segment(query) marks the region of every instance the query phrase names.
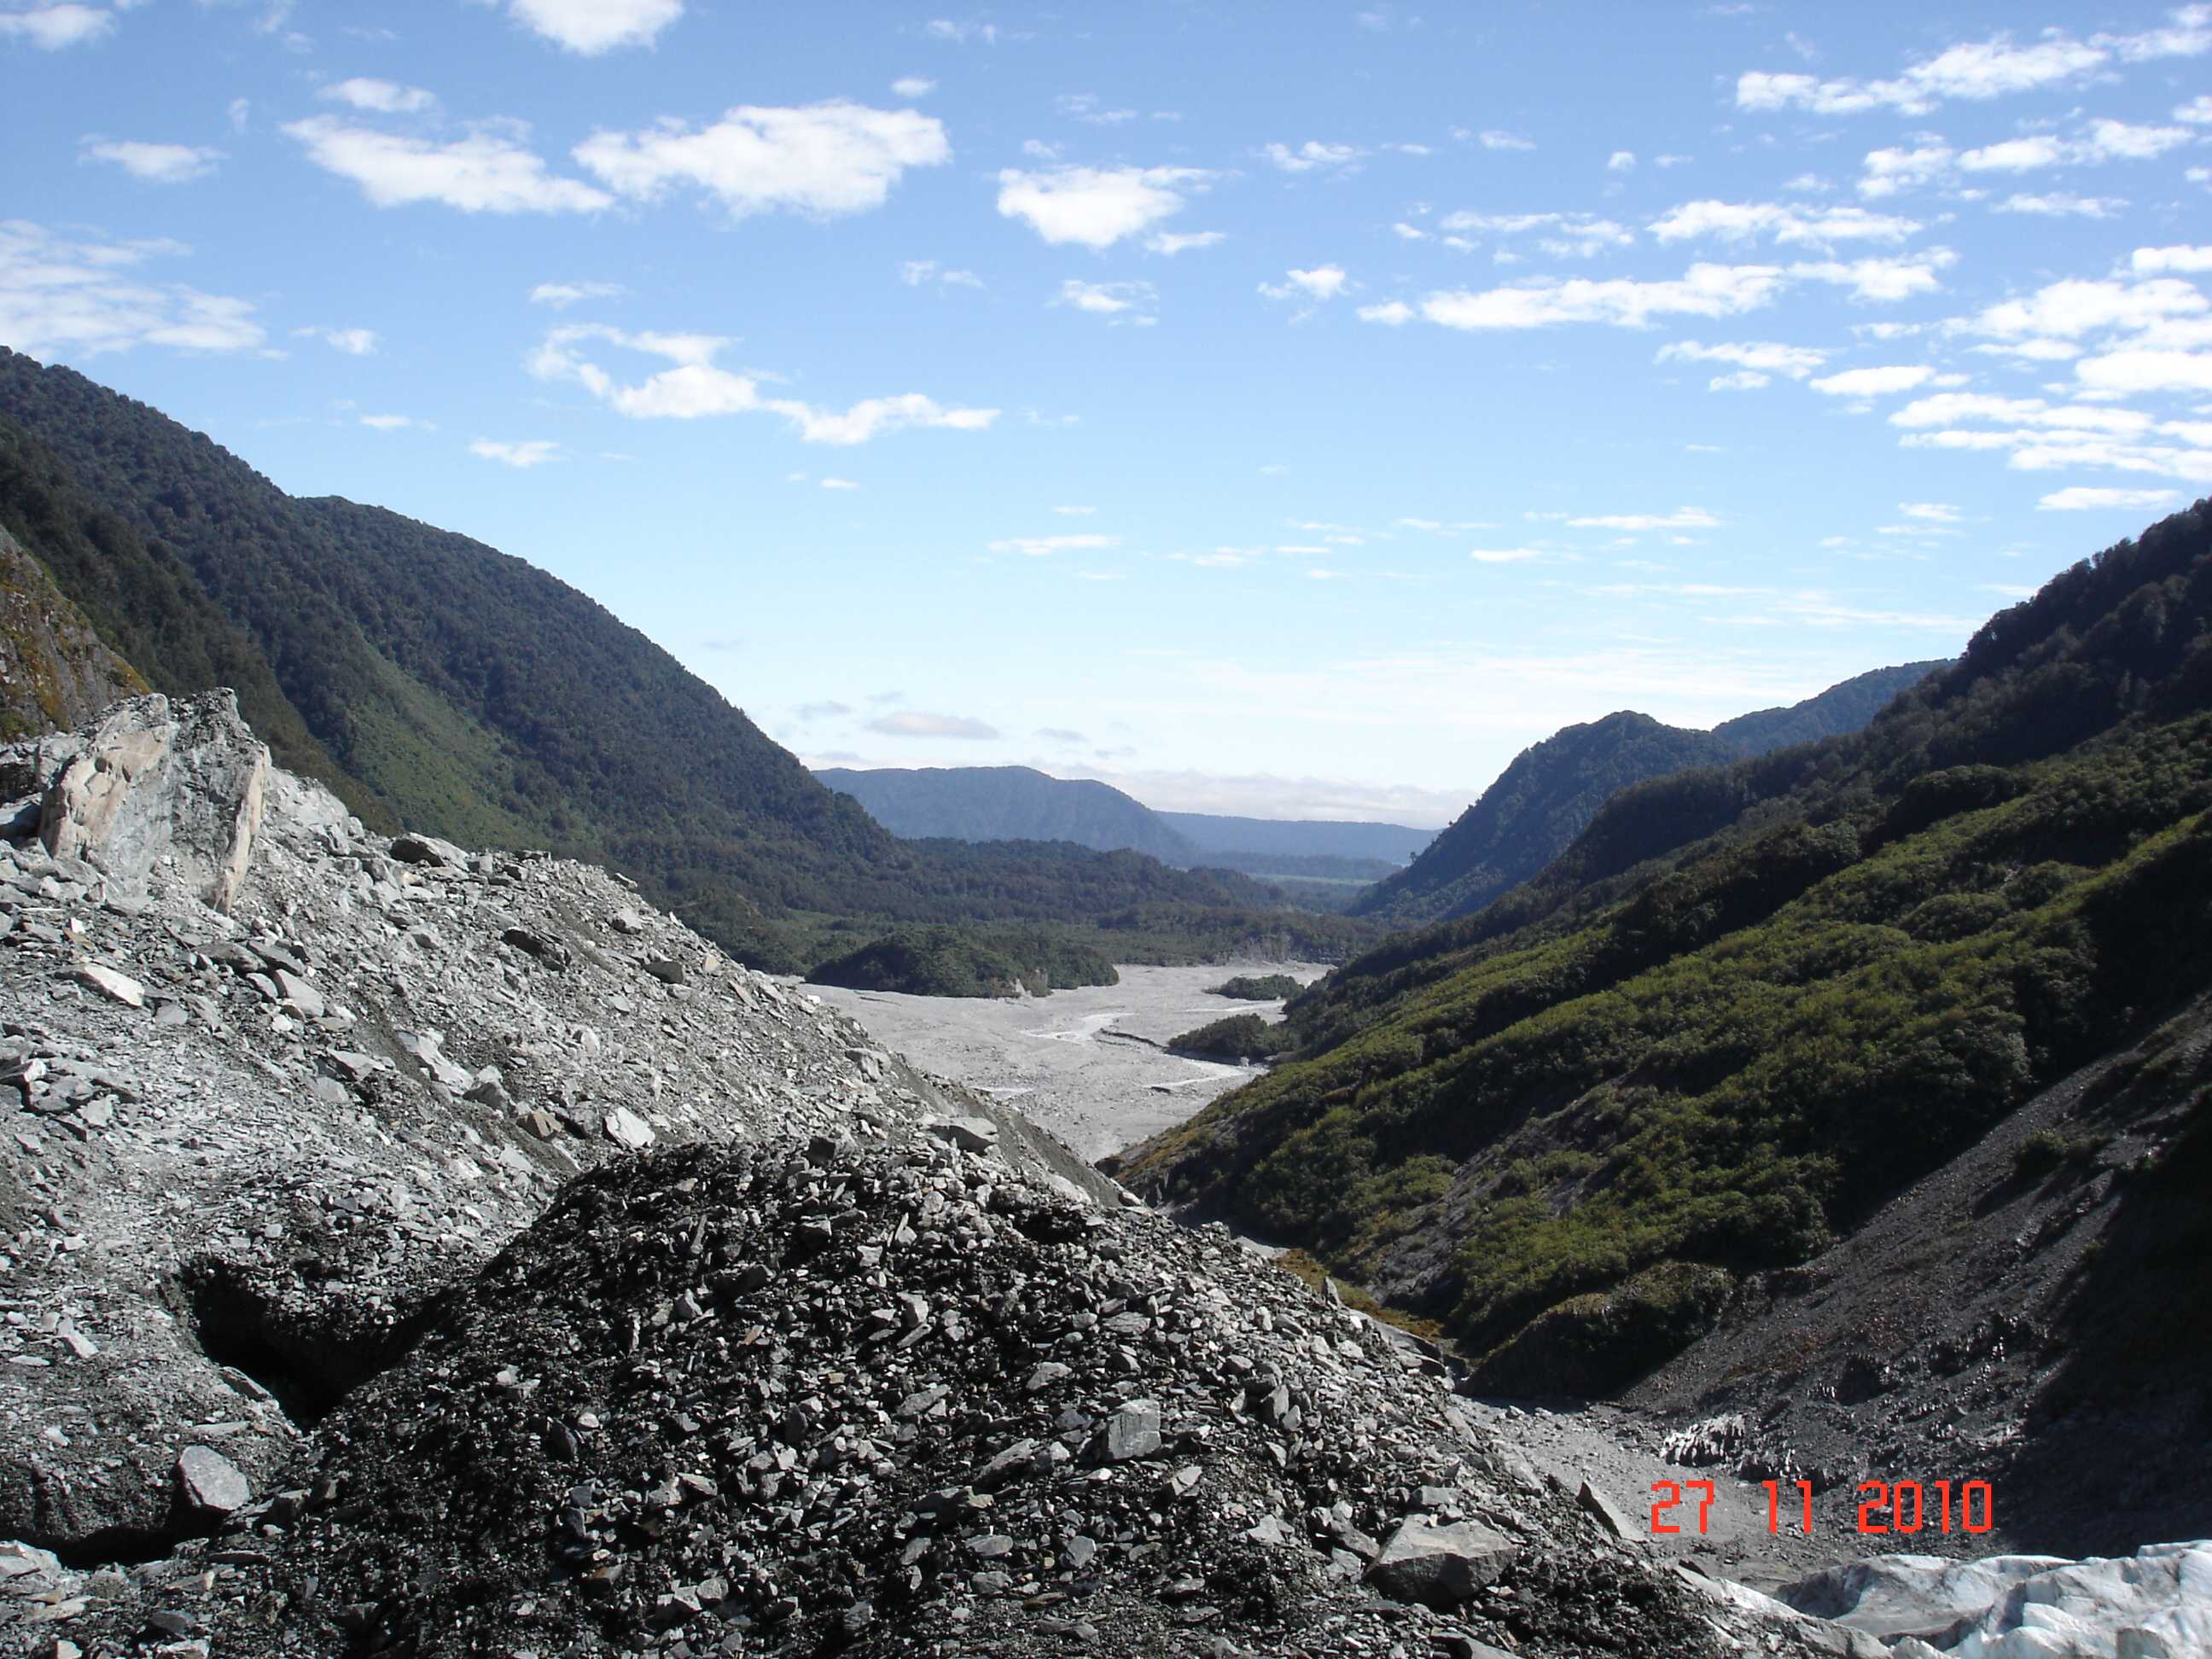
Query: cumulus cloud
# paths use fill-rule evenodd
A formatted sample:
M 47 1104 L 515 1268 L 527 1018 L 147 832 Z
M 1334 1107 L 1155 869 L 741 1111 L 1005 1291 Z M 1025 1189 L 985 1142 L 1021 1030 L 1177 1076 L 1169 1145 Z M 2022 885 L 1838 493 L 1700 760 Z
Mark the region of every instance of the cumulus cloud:
M 937 82 L 917 75 L 899 77 L 891 83 L 890 89 L 897 97 L 911 100 L 925 96 L 936 90 Z
M 991 552 L 1014 553 L 1032 557 L 1045 557 L 1060 552 L 1109 549 L 1119 544 L 1120 538 L 1111 535 L 1089 532 L 1001 538 L 987 544 Z
M 1536 147 L 1534 142 L 1509 131 L 1492 129 L 1483 131 L 1476 136 L 1483 149 L 1495 151 L 1533 151 Z
M 464 138 L 442 143 L 348 125 L 339 118 L 319 116 L 286 125 L 282 131 L 303 146 L 312 163 L 356 184 L 373 205 L 388 208 L 434 201 L 467 212 L 592 212 L 611 206 L 614 198 L 586 184 L 549 173 L 544 161 L 521 143 L 513 123 L 480 128 Z
M 2161 276 L 2135 282 L 2106 279 L 2069 279 L 2045 285 L 2031 295 L 1985 307 L 1965 325 L 1972 332 L 2008 338 L 2032 336 L 2071 339 L 2093 331 L 2119 328 L 2140 328 L 2166 319 L 2204 313 L 2212 305 L 2195 286 L 2177 278 Z
M 1638 164 L 1638 158 L 1633 151 L 1623 149 L 1613 152 L 1607 163 L 1607 171 L 1617 173 L 1632 171 Z
M 1006 168 L 999 173 L 998 212 L 1024 222 L 1047 242 L 1102 248 L 1145 231 L 1184 207 L 1183 189 L 1203 185 L 1212 176 L 1202 169 L 1174 167 L 1101 168 L 1065 166 L 1045 173 Z
M 185 182 L 213 173 L 224 156 L 222 151 L 210 148 L 135 141 L 108 141 L 88 138 L 83 141 L 81 159 L 106 161 L 119 166 L 136 178 L 149 182 L 168 184 Z
M 1075 278 L 1064 279 L 1052 304 L 1096 315 L 1115 317 L 1129 321 L 1151 322 L 1150 313 L 1156 301 L 1156 291 L 1150 283 L 1137 281 L 1094 283 Z
M 40 360 L 76 359 L 149 345 L 194 351 L 228 352 L 258 348 L 266 338 L 246 300 L 206 294 L 183 283 L 153 280 L 143 270 L 149 263 L 190 252 L 182 244 L 164 240 L 116 241 L 64 238 L 27 221 L 0 221 L 0 341 Z
M 1349 278 L 1342 267 L 1331 264 L 1308 270 L 1292 269 L 1285 271 L 1285 279 L 1281 284 L 1260 283 L 1257 291 L 1273 300 L 1285 300 L 1297 295 L 1319 303 L 1344 293 Z
M 1356 313 L 1360 320 L 1394 327 L 1400 326 L 1412 320 L 1419 314 L 1412 306 L 1400 300 L 1360 307 Z
M 1801 380 L 1825 364 L 1827 354 L 1821 349 L 1769 342 L 1702 343 L 1694 340 L 1682 340 L 1662 347 L 1654 358 L 1657 362 L 1687 362 L 1729 363 L 1762 376 L 1778 373 Z M 1745 389 L 1740 387 L 1721 388 L 1717 381 L 1714 389 Z
M 557 441 L 541 440 L 519 441 L 501 441 L 477 439 L 469 445 L 469 452 L 481 458 L 499 462 L 511 467 L 524 470 L 562 459 Z
M 2085 197 L 2066 192 L 2048 192 L 2041 194 L 2015 193 L 2002 201 L 1991 204 L 1994 212 L 2053 217 L 2075 216 L 2100 220 L 2113 217 L 2129 205 L 2123 198 Z
M 389 81 L 366 77 L 353 77 L 320 88 L 317 95 L 324 100 L 340 102 L 363 112 L 390 114 L 418 112 L 430 109 L 438 102 L 434 94 L 423 88 L 403 86 Z
M 970 717 L 912 711 L 888 714 L 866 722 L 866 730 L 884 735 L 904 738 L 932 738 L 965 740 L 990 740 L 1000 737 L 999 730 L 985 722 Z
M 1261 154 L 1281 171 L 1296 173 L 1321 169 L 1342 169 L 1358 161 L 1364 153 L 1354 146 L 1310 140 L 1294 149 L 1278 141 L 1263 145 Z
M 1911 64 L 1893 79 L 1863 80 L 1849 77 L 1826 79 L 1800 72 L 1747 71 L 1737 79 L 1736 104 L 1741 109 L 1765 112 L 1796 109 L 1823 116 L 1849 115 L 1886 107 L 1907 115 L 1924 115 L 1951 99 L 1978 101 L 2080 80 L 2114 62 L 2202 55 L 2212 47 L 2212 6 L 2191 3 L 2169 14 L 2171 26 L 2130 35 L 2099 34 L 2081 40 L 2054 28 L 2029 43 L 2019 43 L 2003 31 L 1984 41 L 1959 43 Z
M 602 282 L 582 282 L 579 283 L 545 283 L 536 285 L 527 296 L 532 303 L 549 306 L 557 310 L 565 310 L 568 306 L 586 301 L 619 297 L 628 291 L 622 284 Z
M 2160 248 L 2138 248 L 2132 252 L 2130 268 L 2138 275 L 2169 271 L 2199 272 L 2212 271 L 2212 246 L 2172 246 Z
M 366 415 L 359 416 L 359 424 L 380 431 L 390 431 L 428 427 L 428 423 L 405 415 L 387 413 Z
M 361 327 L 343 328 L 308 326 L 293 329 L 293 337 L 316 338 L 343 354 L 353 356 L 372 355 L 375 350 L 379 337 L 374 330 Z
M 1811 388 L 1826 395 L 1861 397 L 1891 395 L 1917 387 L 1936 378 L 1936 371 L 1925 365 L 1899 365 L 1856 368 L 1810 380 Z
M 1183 251 L 1211 247 L 1226 240 L 1225 233 L 1216 231 L 1191 233 L 1158 232 L 1147 238 L 1145 246 L 1149 251 L 1171 257 Z
M 565 49 L 584 56 L 596 56 L 620 47 L 652 45 L 661 32 L 683 15 L 684 0 L 508 0 L 507 11 L 515 21 Z
M 1785 286 L 1785 273 L 1773 266 L 1698 264 L 1680 278 L 1655 281 L 1556 279 L 1479 291 L 1459 290 L 1432 293 L 1419 301 L 1419 314 L 1438 325 L 1471 331 L 1528 329 L 1577 322 L 1639 327 L 1664 314 L 1724 317 L 1754 310 L 1770 302 Z M 1390 323 L 1407 319 L 1379 313 L 1366 320 Z
M 952 155 L 940 121 L 910 110 L 880 110 L 843 100 L 798 107 L 736 106 L 713 125 L 695 131 L 672 120 L 638 132 L 598 131 L 574 148 L 574 159 L 610 189 L 634 199 L 653 200 L 678 184 L 702 188 L 738 217 L 781 209 L 826 218 L 879 208 L 908 168 L 943 164 Z
M 1542 250 L 1557 257 L 1590 257 L 1613 248 L 1633 245 L 1635 234 L 1619 223 L 1586 213 L 1540 212 L 1513 214 L 1488 214 L 1462 210 L 1445 216 L 1438 222 L 1442 229 L 1462 237 L 1471 233 L 1513 236 L 1535 233 Z M 1416 234 L 1407 240 L 1425 240 L 1426 234 L 1410 226 L 1399 230 L 1413 229 Z M 1454 240 L 1449 245 L 1463 248 L 1471 245 Z
M 1571 517 L 1565 520 L 1571 527 L 1610 529 L 1627 532 L 1644 532 L 1663 529 L 1701 529 L 1719 527 L 1723 521 L 1705 509 L 1694 507 L 1684 507 L 1665 514 L 1644 514 Z
M 721 368 L 713 361 L 731 342 L 717 336 L 634 332 L 594 325 L 574 325 L 554 329 L 526 362 L 530 373 L 542 380 L 580 384 L 594 397 L 629 417 L 686 419 L 763 411 L 784 416 L 804 441 L 842 446 L 857 445 L 889 432 L 919 427 L 977 431 L 988 428 L 1000 413 L 995 409 L 947 407 L 919 392 L 863 400 L 842 411 L 822 409 L 798 400 L 764 397 L 757 378 Z M 582 352 L 593 340 L 665 360 L 674 366 L 626 386 Z
M 1499 564 L 1524 562 L 1542 557 L 1541 550 L 1523 547 L 1503 549 L 1471 549 L 1468 556 L 1470 560 L 1481 563 Z
M 42 50 L 55 51 L 100 39 L 112 30 L 115 21 L 113 11 L 76 3 L 35 6 L 29 10 L 0 13 L 0 40 L 18 39 Z
M 2038 509 L 2053 511 L 2110 509 L 2136 511 L 2154 509 L 2169 505 L 2178 499 L 2178 492 L 2171 489 L 2125 489 L 2075 486 L 2046 495 L 2038 501 Z
M 1948 249 L 1936 248 L 1901 258 L 1865 258 L 1855 261 L 1799 264 L 1790 268 L 1791 276 L 1848 287 L 1854 301 L 1875 303 L 1895 301 L 1942 289 L 1936 272 L 1955 263 L 1956 256 Z
M 1857 240 L 1900 244 L 1923 228 L 1918 222 L 1848 205 L 1807 210 L 1776 203 L 1732 203 L 1705 199 L 1679 205 L 1651 222 L 1651 233 L 1661 242 L 1709 236 L 1732 242 L 1769 235 L 1776 243 L 1824 248 L 1838 241 Z

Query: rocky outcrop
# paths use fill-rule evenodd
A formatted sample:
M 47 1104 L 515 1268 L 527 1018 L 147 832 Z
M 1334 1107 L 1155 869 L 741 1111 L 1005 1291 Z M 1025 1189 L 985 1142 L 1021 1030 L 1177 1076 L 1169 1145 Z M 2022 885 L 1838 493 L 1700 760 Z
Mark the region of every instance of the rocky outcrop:
M 37 836 L 48 854 L 90 864 L 118 893 L 141 897 L 151 881 L 177 885 L 217 912 L 232 908 L 249 868 L 270 779 L 270 753 L 241 720 L 232 692 L 218 690 L 176 702 L 155 694 L 117 704 L 84 731 L 58 733 L 0 752 L 0 776 L 14 793 L 38 796 Z
M 4 529 L 0 529 L 0 742 L 75 726 L 94 718 L 117 700 L 144 692 L 148 688 L 137 672 L 104 643 L 80 610 L 58 589 L 46 568 Z

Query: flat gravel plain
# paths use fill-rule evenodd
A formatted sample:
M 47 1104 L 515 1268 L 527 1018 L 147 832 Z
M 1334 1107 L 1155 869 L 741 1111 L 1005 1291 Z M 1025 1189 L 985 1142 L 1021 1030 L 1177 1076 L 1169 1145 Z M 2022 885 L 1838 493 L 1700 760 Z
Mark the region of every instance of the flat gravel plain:
M 1000 1000 L 927 997 L 808 985 L 804 989 L 857 1021 L 881 1044 L 918 1066 L 1011 1102 L 1086 1158 L 1102 1158 L 1187 1119 L 1221 1093 L 1258 1074 L 1255 1068 L 1185 1059 L 1164 1051 L 1170 1039 L 1209 1021 L 1244 1011 L 1279 1019 L 1282 1004 L 1250 1002 L 1210 995 L 1207 989 L 1240 973 L 1289 973 L 1305 984 L 1327 970 L 1318 963 L 1248 963 L 1170 967 L 1122 966 L 1119 985 L 1064 989 L 1045 997 Z

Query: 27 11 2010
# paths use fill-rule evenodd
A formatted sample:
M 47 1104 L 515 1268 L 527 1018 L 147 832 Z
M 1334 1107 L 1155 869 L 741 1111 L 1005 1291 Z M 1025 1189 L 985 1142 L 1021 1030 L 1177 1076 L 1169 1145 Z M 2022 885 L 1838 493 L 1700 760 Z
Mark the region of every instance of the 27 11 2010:
M 1863 1481 L 1858 1486 L 1857 1531 L 1860 1534 L 1983 1534 L 1993 1529 L 1993 1493 L 1989 1482 L 1977 1480 L 1957 1485 L 1948 1480 Z M 1687 1516 L 1675 1513 L 1694 1502 L 1696 1533 L 1705 1534 L 1717 1492 L 1715 1481 L 1662 1480 L 1653 1482 L 1650 1529 L 1655 1536 L 1682 1534 Z M 1814 1530 L 1813 1483 L 1801 1479 L 1786 1495 L 1783 1483 L 1771 1480 L 1762 1483 L 1767 1497 L 1766 1531 L 1778 1534 L 1789 1527 L 1808 1537 Z

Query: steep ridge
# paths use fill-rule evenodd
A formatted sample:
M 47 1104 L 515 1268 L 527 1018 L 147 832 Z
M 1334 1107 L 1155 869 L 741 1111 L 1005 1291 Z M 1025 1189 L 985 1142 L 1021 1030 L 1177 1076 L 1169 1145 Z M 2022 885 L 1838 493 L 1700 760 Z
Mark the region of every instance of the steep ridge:
M 1126 1158 L 1143 1189 L 1223 1214 L 1345 1265 L 1383 1295 L 1445 1319 L 1498 1385 L 1619 1389 L 1712 1326 L 1744 1276 L 1803 1262 L 2065 1073 L 2124 1042 L 2212 977 L 2212 508 L 2202 504 L 2073 568 L 1984 628 L 1959 663 L 1901 696 L 1863 733 L 1644 785 L 1614 798 L 1544 878 L 1477 917 L 1399 939 L 1333 975 L 1289 1010 L 1300 1057 Z
M 1868 1653 L 1833 1626 L 1698 1595 L 1608 1538 L 1591 1516 L 1520 1474 L 1419 1347 L 1316 1296 L 1219 1233 L 1192 1234 L 1141 1208 L 1022 1118 L 916 1073 L 802 994 L 745 969 L 592 866 L 368 833 L 328 792 L 277 769 L 227 695 L 125 702 L 87 730 L 0 748 L 0 793 L 40 800 L 35 837 L 0 842 L 1 1215 L 15 1317 L 0 1326 L 0 1644 L 74 1652 L 733 1652 L 1013 1655 L 1238 1650 L 1621 1656 Z
M 1024 840 L 1072 842 L 1097 851 L 1132 850 L 1179 866 L 1199 862 L 1194 848 L 1139 801 L 1095 780 L 1059 780 L 1029 767 L 1007 766 L 929 769 L 820 769 L 814 775 L 829 787 L 857 800 L 877 822 L 901 838 L 945 838 L 970 842 Z
M 798 970 L 828 953 L 830 921 L 1043 922 L 1117 930 L 1133 957 L 1163 949 L 1159 936 L 1242 938 L 1281 905 L 1277 894 L 1241 878 L 1168 870 L 1150 860 L 1048 843 L 902 842 L 811 775 L 711 687 L 587 597 L 520 560 L 385 510 L 340 500 L 295 501 L 202 435 L 76 374 L 0 349 L 0 522 L 40 546 L 57 584 L 157 690 L 179 694 L 228 684 L 283 763 L 329 783 L 368 823 L 389 830 L 401 822 L 477 845 L 547 848 L 623 867 L 696 926 L 755 964 Z
M 1944 665 L 1932 661 L 1875 670 L 1845 681 L 1797 704 L 1741 715 L 1705 732 L 1668 726 L 1644 714 L 1626 711 L 1564 730 L 1522 751 L 1499 778 L 1407 868 L 1389 877 L 1354 902 L 1351 912 L 1406 927 L 1473 914 L 1543 869 L 1569 847 L 1613 793 L 1650 779 L 1696 768 L 1717 765 L 1860 728 L 1893 696 Z
M 103 642 L 82 611 L 62 594 L 42 564 L 3 528 L 0 528 L 0 742 L 88 720 L 118 699 L 147 690 L 144 680 Z

